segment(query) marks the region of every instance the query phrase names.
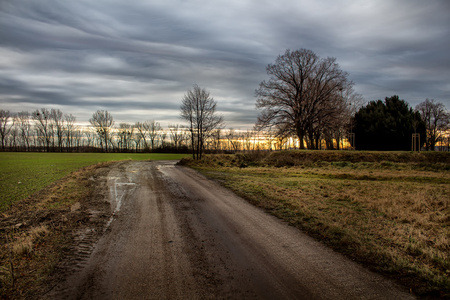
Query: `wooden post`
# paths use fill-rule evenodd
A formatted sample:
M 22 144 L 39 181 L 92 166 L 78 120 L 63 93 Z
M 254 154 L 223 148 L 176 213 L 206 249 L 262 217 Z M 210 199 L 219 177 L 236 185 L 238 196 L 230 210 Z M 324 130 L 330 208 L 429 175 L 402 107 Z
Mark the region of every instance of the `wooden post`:
M 412 135 L 412 150 L 411 150 L 412 152 L 416 151 L 420 152 L 420 134 L 416 133 L 415 133 L 413 134 Z

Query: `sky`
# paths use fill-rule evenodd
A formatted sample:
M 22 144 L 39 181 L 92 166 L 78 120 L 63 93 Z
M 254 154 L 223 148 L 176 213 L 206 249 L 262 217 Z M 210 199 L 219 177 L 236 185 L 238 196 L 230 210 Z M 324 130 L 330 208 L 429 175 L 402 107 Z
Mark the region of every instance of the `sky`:
M 255 91 L 261 81 L 269 79 L 264 68 L 287 50 L 308 49 L 323 57 L 335 57 L 340 66 L 354 83 L 354 89 L 368 101 L 398 95 L 413 107 L 427 98 L 442 102 L 450 111 L 450 1 L 446 0 L 276 0 L 163 0 L 79 0 L 75 1 L 51 0 L 0 0 L 0 109 L 16 112 L 48 108 L 60 109 L 63 113 L 75 115 L 79 123 L 86 123 L 96 110 L 109 110 L 117 123 L 124 122 L 132 123 L 154 120 L 164 126 L 183 123 L 180 117 L 181 97 L 196 84 L 209 91 L 217 104 L 218 113 L 223 114 L 227 128 L 248 129 L 255 124 L 257 116 Z

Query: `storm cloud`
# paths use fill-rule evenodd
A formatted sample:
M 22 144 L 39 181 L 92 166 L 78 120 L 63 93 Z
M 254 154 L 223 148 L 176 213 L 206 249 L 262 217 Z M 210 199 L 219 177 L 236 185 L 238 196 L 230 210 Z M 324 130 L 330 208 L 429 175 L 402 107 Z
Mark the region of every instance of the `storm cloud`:
M 135 122 L 151 119 L 166 124 L 180 123 L 179 108 L 182 96 L 195 84 L 210 91 L 226 121 L 228 127 L 245 129 L 253 126 L 256 116 L 254 91 L 262 80 L 266 79 L 265 67 L 288 49 L 308 48 L 323 57 L 336 57 L 337 61 L 355 83 L 355 90 L 367 100 L 375 100 L 396 94 L 414 106 L 427 98 L 442 102 L 450 109 L 450 4 L 447 0 L 417 1 L 412 0 L 338 1 L 291 0 L 263 1 L 229 0 L 225 1 L 176 0 L 154 1 L 128 0 L 64 1 L 2 0 L 0 4 L 0 108 L 16 112 L 26 110 L 31 111 L 41 107 L 58 108 L 64 112 L 74 114 L 80 122 L 86 122 L 97 109 L 108 109 L 118 122 Z

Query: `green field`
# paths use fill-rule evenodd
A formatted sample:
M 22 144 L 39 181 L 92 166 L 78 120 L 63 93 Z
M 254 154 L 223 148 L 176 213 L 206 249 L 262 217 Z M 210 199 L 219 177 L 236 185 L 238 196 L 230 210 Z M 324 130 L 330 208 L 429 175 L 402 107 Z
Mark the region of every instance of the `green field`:
M 119 153 L 25 153 L 3 152 L 0 156 L 0 213 L 12 204 L 28 197 L 34 193 L 44 188 L 50 184 L 79 169 L 87 166 L 103 162 L 126 160 L 177 160 L 190 155 L 182 154 L 141 154 Z

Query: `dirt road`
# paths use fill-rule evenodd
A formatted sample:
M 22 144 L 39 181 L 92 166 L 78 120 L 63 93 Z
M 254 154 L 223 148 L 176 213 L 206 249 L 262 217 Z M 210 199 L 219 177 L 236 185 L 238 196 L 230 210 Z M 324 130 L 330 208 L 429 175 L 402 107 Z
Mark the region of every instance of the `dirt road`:
M 65 281 L 56 287 L 47 297 L 57 299 L 244 299 L 409 299 L 413 297 L 382 277 L 372 273 L 337 254 L 290 226 L 254 207 L 217 184 L 206 179 L 191 169 L 175 166 L 175 162 L 135 162 L 131 161 L 113 165 L 106 179 L 108 190 L 105 196 L 110 202 L 113 214 L 103 235 L 95 244 L 83 246 L 85 250 L 77 267 L 72 269 Z

